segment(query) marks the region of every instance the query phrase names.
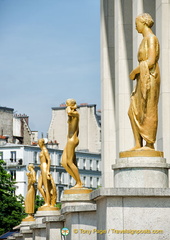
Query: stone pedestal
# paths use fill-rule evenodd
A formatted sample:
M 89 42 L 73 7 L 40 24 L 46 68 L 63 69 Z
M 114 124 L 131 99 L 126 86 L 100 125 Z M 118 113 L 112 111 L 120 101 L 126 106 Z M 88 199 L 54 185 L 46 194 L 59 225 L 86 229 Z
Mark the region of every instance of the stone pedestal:
M 23 236 L 23 238 L 21 239 L 26 240 L 32 240 L 33 238 L 32 239 L 33 235 L 33 231 L 31 230 L 24 230 L 20 231 Z
M 48 217 L 55 217 L 60 215 L 60 211 L 58 210 L 54 210 L 56 211 L 37 211 L 34 217 L 35 217 L 35 223 L 30 226 L 30 230 L 31 228 L 33 231 L 33 239 L 36 240 L 44 240 L 48 239 L 51 240 L 50 236 L 50 231 L 47 227 L 46 222 L 42 221 Z
M 61 200 L 62 202 L 62 207 L 61 212 L 64 218 L 64 227 L 66 227 L 70 230 L 70 234 L 68 235 L 67 236 L 67 240 L 79 240 L 79 239 L 83 240 L 87 240 L 89 237 L 89 235 L 96 227 L 96 221 L 97 223 L 96 214 L 96 205 L 94 201 L 90 199 L 90 195 L 88 194 L 64 194 Z M 94 240 L 96 240 L 96 233 L 94 233 L 90 238 Z M 88 230 L 88 234 L 87 231 L 85 234 L 84 230 Z
M 75 187 L 68 189 L 64 190 L 64 194 L 68 195 L 69 194 L 87 194 L 93 191 L 91 190 L 93 189 L 83 188 L 84 187 L 80 188 L 73 188 Z
M 12 236 L 14 236 L 15 240 L 23 240 L 23 235 L 20 233 L 16 233 Z
M 33 231 L 33 240 L 46 240 L 46 225 L 44 224 L 38 223 L 40 224 L 34 224 L 30 226 L 30 229 L 34 230 Z
M 33 238 L 32 239 L 33 235 L 33 230 L 29 227 L 34 224 L 35 224 L 35 221 L 22 221 L 20 227 L 20 232 L 23 236 L 23 240 L 32 240 Z
M 147 240 L 170 239 L 169 223 L 170 217 L 170 189 L 147 188 L 101 188 L 91 193 L 91 198 L 95 200 L 97 205 L 97 240 Z M 88 237 L 85 239 L 92 239 L 94 238 Z
M 14 236 L 10 236 L 6 239 L 11 240 L 15 240 L 15 237 Z
M 35 224 L 39 224 L 42 223 L 43 218 L 48 217 L 52 217 L 60 215 L 60 210 L 55 210 L 57 211 L 37 211 L 34 217 L 35 217 Z
M 59 216 L 47 217 L 46 217 L 42 220 L 46 225 L 46 240 L 62 240 L 61 231 L 61 230 L 64 226 L 63 222 L 63 218 L 60 214 Z
M 128 157 L 120 158 L 116 160 L 116 164 L 112 165 L 112 169 L 114 170 L 114 187 L 119 188 L 132 188 L 130 187 L 137 188 L 167 188 L 169 184 L 168 183 L 168 169 L 170 168 L 170 164 L 166 164 L 166 159 L 162 157 L 152 157 L 142 156 L 139 156 L 135 157 Z

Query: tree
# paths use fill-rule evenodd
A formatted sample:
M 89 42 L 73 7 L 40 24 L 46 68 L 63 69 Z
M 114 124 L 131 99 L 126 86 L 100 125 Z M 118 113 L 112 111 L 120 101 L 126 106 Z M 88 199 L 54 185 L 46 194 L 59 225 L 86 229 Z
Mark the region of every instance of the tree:
M 12 230 L 13 227 L 18 225 L 22 222 L 21 221 L 25 216 L 23 204 L 23 197 L 20 196 L 18 197 L 14 195 L 15 189 L 15 182 L 11 180 L 11 175 L 7 173 L 3 166 L 4 165 L 4 161 L 0 160 L 0 235 L 1 235 L 6 232 Z
M 37 211 L 39 207 L 40 207 L 45 203 L 43 198 L 38 195 L 37 194 L 35 201 L 35 213 Z

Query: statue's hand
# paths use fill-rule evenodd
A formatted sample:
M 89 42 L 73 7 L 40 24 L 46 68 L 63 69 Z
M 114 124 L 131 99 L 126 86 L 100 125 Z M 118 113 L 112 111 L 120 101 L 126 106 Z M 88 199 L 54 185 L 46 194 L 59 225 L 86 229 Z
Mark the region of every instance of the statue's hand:
M 48 171 L 47 175 L 47 179 L 50 180 L 51 176 L 51 175 Z
M 130 75 L 129 76 L 131 80 L 135 80 L 136 76 L 136 74 L 134 70 L 130 73 Z
M 66 111 L 68 114 L 71 110 L 70 106 L 67 106 Z

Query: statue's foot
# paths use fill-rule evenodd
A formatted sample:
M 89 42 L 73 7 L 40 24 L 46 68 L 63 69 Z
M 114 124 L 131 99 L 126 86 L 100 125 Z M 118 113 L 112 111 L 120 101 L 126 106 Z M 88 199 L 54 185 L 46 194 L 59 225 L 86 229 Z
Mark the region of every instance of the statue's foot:
M 79 183 L 78 183 L 73 187 L 70 189 L 79 188 L 83 188 L 84 184 L 81 182 Z
M 135 146 L 132 148 L 127 151 L 132 151 L 141 149 L 141 146 L 135 145 L 137 146 Z
M 150 150 L 154 150 L 154 144 L 153 143 L 149 143 L 147 141 L 145 147 L 149 148 Z
M 32 217 L 34 216 L 30 214 L 25 218 L 21 220 L 24 221 L 35 221 L 34 217 Z
M 141 151 L 146 150 L 144 151 L 151 150 L 156 150 L 154 149 L 154 145 L 155 144 L 151 143 L 146 142 L 146 145 L 143 147 L 139 146 L 141 147 L 136 148 L 137 146 L 134 147 L 133 150 L 143 150 Z
M 48 206 L 49 208 L 50 204 L 46 203 L 41 207 L 45 207 Z
M 29 214 L 25 219 L 33 218 L 33 215 Z
M 142 147 L 137 150 L 149 151 L 147 150 L 151 151 L 154 151 L 156 149 L 146 146 Z

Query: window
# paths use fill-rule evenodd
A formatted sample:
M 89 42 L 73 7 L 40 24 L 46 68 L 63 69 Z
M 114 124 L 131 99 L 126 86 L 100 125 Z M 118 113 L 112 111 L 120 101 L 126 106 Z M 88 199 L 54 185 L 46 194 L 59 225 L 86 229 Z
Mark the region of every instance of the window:
M 37 152 L 34 152 L 33 159 L 34 163 L 37 163 Z
M 97 160 L 96 163 L 96 170 L 99 171 L 99 160 Z
M 14 170 L 12 171 L 10 171 L 11 176 L 11 180 L 16 180 L 16 171 Z
M 86 159 L 83 159 L 83 169 L 86 169 Z
M 58 154 L 59 166 L 61 166 L 61 156 L 63 155 L 59 154 Z
M 51 162 L 53 162 L 53 154 L 51 152 L 50 155 Z
M 83 179 L 83 183 L 86 187 L 86 176 L 84 176 Z
M 79 158 L 76 158 L 77 167 L 79 168 Z
M 93 170 L 93 162 L 90 158 L 90 170 Z
M 0 160 L 3 160 L 3 152 L 0 152 Z
M 101 186 L 100 185 L 100 180 L 101 179 L 97 178 L 97 187 Z
M 11 151 L 11 159 L 10 157 L 11 162 L 16 162 L 16 151 Z
M 90 177 L 90 187 L 93 187 L 93 179 L 94 178 Z
M 73 176 L 69 175 L 69 185 L 72 185 L 72 177 Z
M 62 172 L 59 172 L 59 184 L 62 184 Z

